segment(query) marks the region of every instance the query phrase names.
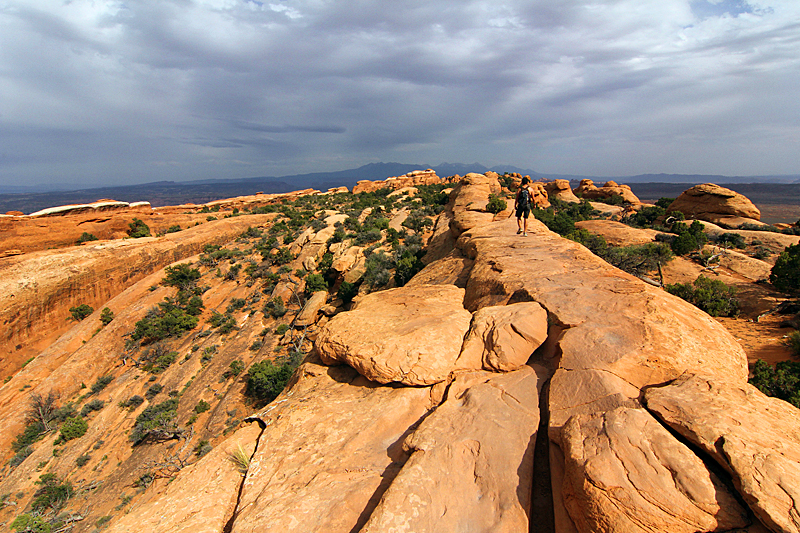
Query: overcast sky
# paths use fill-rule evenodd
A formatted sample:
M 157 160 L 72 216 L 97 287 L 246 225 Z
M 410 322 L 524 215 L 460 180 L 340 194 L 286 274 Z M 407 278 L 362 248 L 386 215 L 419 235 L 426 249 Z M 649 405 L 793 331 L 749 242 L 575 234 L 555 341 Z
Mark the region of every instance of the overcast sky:
M 348 169 L 372 162 L 509 164 L 542 172 L 613 176 L 663 172 L 745 175 L 800 174 L 800 2 L 796 0 L 397 0 L 278 0 L 261 2 L 240 0 L 0 0 L 0 185 L 70 183 L 88 186 L 152 181 L 263 176 Z

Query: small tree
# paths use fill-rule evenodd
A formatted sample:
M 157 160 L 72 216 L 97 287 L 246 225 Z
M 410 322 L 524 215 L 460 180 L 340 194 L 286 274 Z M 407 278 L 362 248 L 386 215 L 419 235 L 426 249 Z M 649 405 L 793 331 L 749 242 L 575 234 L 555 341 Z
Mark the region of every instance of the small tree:
M 94 312 L 93 308 L 87 304 L 83 304 L 70 308 L 69 310 L 72 316 L 72 319 L 76 321 L 81 321 L 90 315 Z
M 114 313 L 106 306 L 101 312 L 100 320 L 103 325 L 104 326 L 108 325 L 114 318 Z
M 800 244 L 789 246 L 781 253 L 771 271 L 769 280 L 779 290 L 792 293 L 800 291 Z
M 128 234 L 130 238 L 136 238 L 147 237 L 151 236 L 149 227 L 139 218 L 134 218 L 132 222 L 129 223 L 129 227 Z
M 486 206 L 486 210 L 491 213 L 495 214 L 499 213 L 503 211 L 507 208 L 507 202 L 502 198 L 493 194 L 489 194 L 489 200 Z

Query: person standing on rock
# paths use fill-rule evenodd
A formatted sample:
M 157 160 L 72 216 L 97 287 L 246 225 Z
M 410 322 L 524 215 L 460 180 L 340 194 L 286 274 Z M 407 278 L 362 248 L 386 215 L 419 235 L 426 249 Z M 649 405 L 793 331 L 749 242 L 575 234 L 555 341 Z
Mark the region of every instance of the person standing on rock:
M 521 233 L 525 236 L 527 236 L 527 228 L 528 220 L 531 210 L 531 201 L 532 193 L 529 186 L 530 182 L 530 178 L 526 176 L 522 178 L 522 179 L 520 188 L 517 193 L 515 200 L 515 209 L 518 227 L 517 235 Z

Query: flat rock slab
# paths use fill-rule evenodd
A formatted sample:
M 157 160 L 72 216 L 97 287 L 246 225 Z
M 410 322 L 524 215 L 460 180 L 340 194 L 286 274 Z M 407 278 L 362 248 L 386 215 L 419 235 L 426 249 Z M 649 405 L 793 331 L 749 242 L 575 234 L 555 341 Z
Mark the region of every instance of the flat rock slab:
M 767 527 L 776 532 L 800 532 L 800 411 L 788 403 L 765 395 L 748 383 L 737 384 L 695 375 L 685 375 L 666 386 L 647 390 L 645 396 L 646 406 L 674 429 L 705 450 L 733 475 L 737 488 L 752 510 Z
M 410 533 L 485 532 L 528 533 L 533 471 L 533 451 L 539 419 L 538 394 L 544 381 L 532 367 L 526 366 L 517 371 L 504 374 L 482 372 L 459 374 L 449 388 L 446 401 L 435 410 L 405 442 L 412 454 L 363 529 L 362 533 L 406 532 Z
M 311 532 L 348 533 L 361 527 L 387 487 L 407 459 L 402 443 L 407 433 L 431 407 L 429 388 L 380 386 L 368 381 L 347 366 L 328 367 L 313 363 L 304 363 L 298 370 L 293 384 L 262 412 L 254 416 L 266 424 L 246 476 L 231 533 L 272 532 Z
M 397 288 L 370 294 L 364 297 L 352 311 L 334 316 L 320 331 L 315 342 L 315 348 L 325 364 L 347 363 L 368 379 L 381 383 L 397 382 L 407 385 L 428 385 L 444 381 L 449 375 L 460 352 L 464 337 L 469 327 L 472 316 L 462 305 L 464 290 L 451 285 L 430 285 Z
M 312 325 L 316 322 L 320 311 L 325 306 L 328 295 L 327 291 L 318 291 L 313 293 L 306 303 L 301 312 L 297 317 L 295 321 L 295 327 L 300 327 Z
M 482 369 L 490 371 L 512 371 L 524 366 L 532 354 L 547 338 L 548 327 L 547 312 L 537 302 L 524 302 L 505 306 L 493 306 L 480 309 L 474 315 L 471 327 L 456 366 L 471 369 Z
M 565 425 L 562 434 L 565 458 L 564 502 L 574 523 L 581 532 L 599 531 L 625 533 L 661 531 L 693 533 L 697 531 L 724 531 L 749 525 L 746 512 L 720 481 L 689 448 L 675 438 L 644 409 L 629 409 L 624 407 L 602 413 L 573 416 Z

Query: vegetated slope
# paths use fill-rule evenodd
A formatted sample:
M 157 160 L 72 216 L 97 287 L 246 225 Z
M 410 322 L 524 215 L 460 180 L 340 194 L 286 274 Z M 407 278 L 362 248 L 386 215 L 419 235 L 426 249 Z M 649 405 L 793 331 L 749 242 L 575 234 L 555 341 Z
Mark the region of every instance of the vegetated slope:
M 46 420 L 59 430 L 27 443 L 17 438 L 15 461 L 3 471 L 0 492 L 6 494 L 2 518 L 70 522 L 76 532 L 106 525 L 110 531 L 386 531 L 396 527 L 416 531 L 530 531 L 532 521 L 546 531 L 646 530 L 707 531 L 774 525 L 798 510 L 789 502 L 763 495 L 779 483 L 780 470 L 767 465 L 755 476 L 746 466 L 754 449 L 796 468 L 793 419 L 747 385 L 747 363 L 740 346 L 718 323 L 691 305 L 614 268 L 579 244 L 562 238 L 532 219 L 528 237 L 518 236 L 509 212 L 487 213 L 488 196 L 502 193 L 496 174 L 462 179 L 434 224 L 432 219 L 448 198 L 438 186 L 397 194 L 381 189 L 360 195 L 311 195 L 273 209 L 281 218 L 243 231 L 239 239 L 151 275 L 108 303 L 115 317 L 98 331 L 99 315 L 85 319 L 58 342 L 86 341 L 55 369 L 46 368 L 49 354 L 43 352 L 0 390 L 0 418 L 15 435 L 22 435 L 31 391 L 44 398 L 58 386 L 58 405 L 76 404 Z M 704 431 L 726 434 L 725 420 L 695 424 L 701 417 L 675 417 L 674 398 L 695 410 L 709 404 L 756 428 L 753 435 L 737 429 L 723 456 L 713 455 L 725 470 L 711 468 L 664 425 L 705 448 Z M 245 393 L 270 401 L 300 354 L 308 354 L 283 392 L 263 409 L 244 402 Z
M 423 232 L 432 225 L 429 216 L 442 209 L 441 185 L 414 199 L 414 193 L 387 198 L 389 190 L 361 195 L 314 196 L 294 201 L 295 195 L 276 205 L 154 239 L 115 241 L 11 257 L 4 279 L 16 287 L 19 280 L 38 275 L 36 291 L 47 299 L 29 301 L 42 307 L 37 313 L 8 315 L 19 323 L 24 315 L 33 336 L 49 315 L 54 330 L 64 323 L 66 332 L 6 381 L 0 392 L 0 417 L 4 425 L 0 446 L 4 463 L 0 493 L 5 494 L 2 520 L 41 514 L 54 523 L 70 523 L 75 531 L 93 530 L 95 524 L 147 500 L 160 485 L 210 450 L 242 423 L 242 419 L 256 406 L 277 394 L 309 343 L 321 304 L 312 295 L 342 290 L 343 298 L 325 306 L 329 315 L 342 309 L 359 292 L 394 284 L 398 261 L 403 282 L 422 266 L 419 260 Z M 50 475 L 72 486 L 72 498 L 43 507 L 36 503 L 39 477 Z M 89 422 L 86 433 L 57 445 L 67 421 L 78 418 Z M 75 324 L 61 316 L 78 303 L 90 303 L 97 311 Z M 53 413 L 32 415 L 33 400 L 53 394 Z M 48 274 L 43 264 L 69 265 Z M 83 290 L 86 282 L 100 289 L 90 295 Z M 45 416 L 46 427 L 36 426 L 38 416 Z M 165 269 L 159 267 L 176 259 L 181 260 Z M 108 300 L 108 293 L 124 289 L 128 288 Z M 245 382 L 249 372 L 259 378 Z M 74 293 L 61 287 L 75 285 Z

